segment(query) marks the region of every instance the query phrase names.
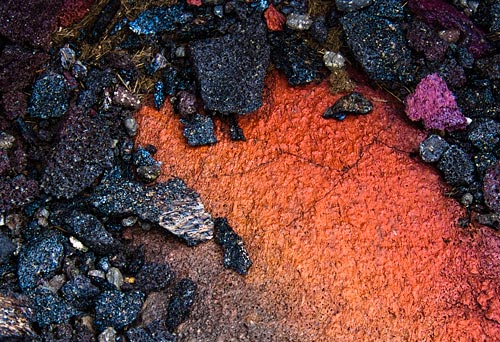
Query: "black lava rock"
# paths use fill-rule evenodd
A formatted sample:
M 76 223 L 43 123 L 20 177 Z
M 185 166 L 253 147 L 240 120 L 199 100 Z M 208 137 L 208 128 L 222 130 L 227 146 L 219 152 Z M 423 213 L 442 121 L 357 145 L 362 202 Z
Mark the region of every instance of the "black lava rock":
M 474 155 L 473 160 L 475 166 L 477 171 L 480 176 L 484 176 L 485 173 L 488 168 L 492 166 L 496 163 L 498 159 L 493 153 L 487 152 L 485 153 L 479 153 Z
M 143 292 L 148 293 L 154 291 L 158 291 L 163 289 L 167 287 L 174 278 L 175 274 L 167 264 L 147 263 L 149 264 L 144 264 L 140 271 L 137 273 L 135 285 L 137 289 Z
M 413 80 L 413 63 L 411 53 L 406 43 L 401 25 L 397 19 L 391 19 L 384 16 L 380 16 L 379 9 L 374 5 L 368 8 L 355 12 L 347 13 L 340 21 L 346 35 L 347 42 L 356 59 L 361 65 L 371 79 L 376 81 L 389 82 L 399 82 L 406 83 Z M 396 4 L 396 6 L 402 6 L 401 3 L 388 0 L 378 1 L 382 3 L 388 2 Z
M 16 247 L 8 237 L 2 232 L 0 232 L 0 264 L 3 264 L 7 262 L 12 254 L 16 249 Z
M 472 122 L 467 128 L 468 134 L 468 138 L 472 143 L 475 146 L 482 151 L 486 151 L 485 152 L 494 150 L 496 145 L 500 140 L 500 123 L 490 119 L 480 119 Z
M 338 120 L 344 120 L 347 114 L 366 114 L 370 113 L 373 109 L 373 104 L 361 94 L 357 92 L 351 92 L 353 93 L 343 96 L 336 101 L 334 105 L 330 107 L 324 112 L 323 117 L 324 119 L 334 118 Z
M 444 139 L 437 135 L 429 135 L 425 140 L 421 142 L 419 148 L 419 152 L 420 156 L 424 162 L 432 163 L 439 161 L 439 160 L 443 154 L 450 146 Z
M 182 323 L 188 316 L 190 312 L 196 296 L 197 290 L 197 286 L 194 282 L 189 279 L 181 279 L 176 285 L 173 292 L 172 296 L 169 301 L 168 307 L 168 311 L 167 316 L 165 321 L 167 329 L 172 332 L 176 329 L 178 325 Z
M 455 186 L 471 184 L 474 180 L 474 164 L 466 153 L 459 147 L 453 144 L 449 149 L 444 152 L 437 165 L 438 169 L 444 174 L 445 181 L 449 184 Z
M 48 158 L 47 166 L 42 179 L 42 183 L 46 191 L 50 194 L 58 198 L 65 198 L 70 199 L 93 183 L 96 178 L 101 175 L 105 169 L 110 167 L 113 157 L 111 146 L 112 145 L 107 126 L 95 118 L 92 118 L 89 114 L 76 110 L 71 113 L 63 124 L 60 133 L 59 141 L 53 148 L 51 154 Z
M 262 19 L 253 19 L 245 22 L 238 31 L 220 37 L 201 40 L 191 42 L 189 46 L 191 53 L 192 60 L 202 99 L 206 109 L 226 114 L 232 113 L 245 114 L 255 110 L 262 106 L 262 95 L 266 70 L 269 63 L 269 46 L 266 39 L 266 31 Z
M 136 172 L 139 179 L 140 180 L 145 183 L 150 183 L 156 180 L 160 176 L 161 172 L 161 163 L 157 161 L 152 157 L 150 152 L 142 148 L 138 148 L 134 154 L 133 153 L 132 161 L 136 168 Z
M 159 225 L 176 235 L 186 240 L 187 244 L 192 245 L 213 238 L 213 222 L 210 215 L 205 211 L 198 194 L 186 186 L 182 180 L 176 178 L 164 183 L 158 183 L 148 188 L 139 183 L 124 180 L 117 169 L 102 180 L 100 184 L 89 198 L 89 202 L 104 215 L 111 216 L 135 215 L 142 219 Z
M 373 3 L 373 0 L 335 0 L 336 8 L 340 11 L 350 12 L 355 11 L 370 5 Z
M 233 270 L 242 275 L 246 275 L 249 269 L 252 265 L 252 262 L 246 250 L 242 239 L 229 225 L 226 218 L 217 218 L 214 220 L 215 230 L 215 234 L 214 236 L 217 243 L 220 244 L 224 252 L 224 266 Z
M 495 98 L 490 81 L 486 80 L 477 80 L 479 81 L 469 82 L 469 85 L 459 90 L 456 94 L 457 102 L 462 112 L 467 114 L 468 117 L 477 118 L 485 117 L 492 118 L 500 114 L 500 105 Z
M 239 126 L 237 117 L 234 115 L 230 115 L 229 118 L 229 129 L 230 137 L 232 141 L 246 141 L 242 128 Z
M 103 331 L 108 327 L 112 327 L 116 330 L 119 330 L 132 323 L 138 316 L 144 300 L 144 294 L 140 292 L 136 291 L 125 293 L 114 290 L 112 291 L 105 291 L 97 298 L 95 308 L 95 326 L 99 331 Z
M 188 145 L 193 146 L 193 147 L 198 146 L 211 145 L 216 143 L 217 141 L 214 130 L 214 124 L 212 118 L 206 115 L 199 114 L 195 114 L 189 119 L 182 119 L 181 121 L 184 125 L 183 134 L 187 141 Z
M 37 323 L 40 327 L 44 327 L 50 324 L 59 324 L 67 322 L 70 318 L 81 314 L 81 313 L 53 292 L 45 287 L 39 286 L 36 289 L 28 291 L 28 297 L 30 298 L 34 312 L 33 321 Z
M 69 281 L 64 284 L 61 289 L 62 296 L 68 301 L 71 305 L 80 310 L 85 310 L 89 308 L 92 304 L 92 300 L 100 293 L 99 289 L 91 283 L 90 279 L 83 275 L 77 275 L 76 277 Z
M 80 212 L 75 210 L 67 214 L 64 220 L 64 226 L 67 231 L 76 236 L 79 240 L 96 253 L 101 254 L 107 254 L 112 252 L 116 248 L 118 244 L 111 235 L 106 230 L 99 220 L 93 215 Z
M 176 336 L 167 331 L 160 323 L 156 321 L 146 327 L 140 327 L 129 329 L 126 334 L 126 336 L 129 342 L 176 342 L 177 339 Z
M 18 274 L 19 284 L 22 290 L 25 291 L 36 286 L 39 281 L 43 278 L 47 279 L 52 277 L 61 268 L 64 255 L 64 247 L 57 235 L 53 235 L 48 237 L 43 238 L 33 241 L 22 249 L 19 257 L 18 268 Z
M 58 74 L 51 73 L 39 79 L 35 82 L 27 111 L 30 116 L 43 119 L 60 117 L 65 114 L 68 108 L 68 103 L 69 87 L 64 77 Z
M 271 58 L 274 64 L 277 69 L 283 71 L 290 85 L 303 85 L 322 78 L 321 68 L 323 67 L 323 62 L 317 52 L 309 47 L 301 38 L 289 32 L 269 33 L 269 39 L 271 47 Z

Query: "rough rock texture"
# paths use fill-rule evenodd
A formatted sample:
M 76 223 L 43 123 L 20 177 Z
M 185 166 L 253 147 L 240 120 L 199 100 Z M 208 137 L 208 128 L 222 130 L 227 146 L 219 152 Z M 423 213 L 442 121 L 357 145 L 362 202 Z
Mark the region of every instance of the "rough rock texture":
M 259 108 L 262 104 L 262 96 L 265 74 L 269 61 L 269 48 L 266 37 L 264 23 L 259 19 L 251 19 L 238 32 L 220 37 L 190 42 L 191 55 L 203 102 L 206 109 L 226 114 L 232 113 L 245 114 Z
M 211 242 L 194 249 L 181 246 L 159 232 L 142 232 L 139 227 L 129 233 L 137 245 L 145 244 L 146 256 L 150 261 L 169 262 L 180 277 L 188 277 L 198 284 L 197 303 L 186 323 L 178 327 L 179 341 L 199 340 L 290 341 L 437 340 L 495 339 L 500 333 L 500 324 L 489 319 L 499 312 L 495 304 L 500 288 L 498 283 L 500 235 L 489 227 L 475 226 L 467 230 L 459 229 L 455 221 L 465 213 L 457 202 L 445 196 L 446 188 L 438 173 L 418 159 L 409 157 L 409 151 L 416 151 L 426 134 L 410 126 L 400 117 L 402 109 L 389 97 L 362 85 L 356 89 L 376 104 L 374 111 L 368 116 L 348 117 L 342 122 L 326 121 L 319 115 L 341 95 L 330 95 L 327 84 L 295 88 L 288 86 L 286 79 L 273 72 L 267 81 L 269 92 L 265 97 L 264 105 L 255 115 L 240 117 L 239 122 L 249 142 L 236 146 L 227 136 L 215 145 L 201 149 L 191 149 L 178 132 L 182 126 L 174 116 L 171 105 L 165 105 L 161 112 L 145 107 L 138 114 L 140 129 L 137 144 L 155 143 L 159 150 L 154 156 L 163 162 L 164 179 L 175 173 L 200 192 L 208 209 L 216 216 L 227 216 L 245 242 L 254 263 L 251 272 L 244 278 L 220 265 L 220 248 Z M 208 305 L 216 300 L 220 305 Z
M 234 270 L 239 274 L 246 275 L 252 264 L 252 262 L 245 247 L 242 239 L 233 229 L 228 223 L 226 218 L 218 218 L 214 220 L 215 230 L 215 240 L 222 247 L 224 254 L 224 266 Z
M 36 336 L 30 324 L 30 319 L 33 313 L 28 301 L 24 298 L 20 298 L 9 296 L 4 294 L 0 294 L 0 339 L 4 339 L 8 341 L 8 339 L 17 340 L 14 338 L 23 338 L 28 339 Z
M 404 36 L 402 28 L 398 20 L 399 14 L 394 15 L 394 18 L 383 16 L 375 5 L 368 8 L 355 12 L 347 13 L 340 21 L 345 32 L 348 44 L 356 59 L 367 73 L 372 80 L 388 82 L 401 82 L 405 83 L 412 80 L 413 74 L 412 57 Z M 380 3 L 392 2 L 384 0 Z
M 491 166 L 487 171 L 484 178 L 483 192 L 484 192 L 485 201 L 489 208 L 493 211 L 500 213 L 500 161 Z
M 44 76 L 36 81 L 33 86 L 33 90 L 29 106 L 27 109 L 28 114 L 32 117 L 43 119 L 54 118 L 60 117 L 65 114 L 68 108 L 68 103 L 69 87 L 62 75 L 52 73 Z
M 144 300 L 144 294 L 138 291 L 134 291 L 125 293 L 113 290 L 114 291 L 105 291 L 100 294 L 96 302 L 95 311 L 96 316 L 95 325 L 98 330 L 102 331 L 108 327 L 112 327 L 117 330 L 121 329 L 127 325 L 131 324 L 136 319 L 138 315 Z
M 456 102 L 453 94 L 448 88 L 445 81 L 437 74 L 430 74 L 421 80 L 417 86 L 414 93 L 407 97 L 406 102 L 406 112 L 409 118 L 414 121 L 422 120 L 426 129 L 453 130 L 462 129 L 466 127 L 467 123 L 466 119 L 460 110 Z
M 53 148 L 50 156 L 48 156 L 47 166 L 42 179 L 43 186 L 46 192 L 58 198 L 71 198 L 89 186 L 96 178 L 102 174 L 105 169 L 110 167 L 110 163 L 113 157 L 111 149 L 111 141 L 107 127 L 96 118 L 91 117 L 90 113 L 74 110 L 69 113 L 65 123 L 59 135 L 59 141 Z
M 158 183 L 150 187 L 146 187 L 139 183 L 124 180 L 114 173 L 110 173 L 101 183 L 89 199 L 93 206 L 105 215 L 136 215 L 142 219 L 158 224 L 173 234 L 182 238 L 190 245 L 211 239 L 213 235 L 213 222 L 211 216 L 206 212 L 198 194 L 193 190 L 187 187 L 183 181 L 177 178 L 164 183 Z

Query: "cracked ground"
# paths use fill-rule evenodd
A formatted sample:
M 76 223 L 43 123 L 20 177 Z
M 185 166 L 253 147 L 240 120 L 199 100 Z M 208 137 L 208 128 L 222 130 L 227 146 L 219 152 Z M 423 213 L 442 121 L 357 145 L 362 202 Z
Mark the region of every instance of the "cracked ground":
M 348 116 L 343 122 L 322 119 L 321 115 L 339 96 L 330 95 L 326 84 L 290 88 L 282 76 L 272 71 L 267 80 L 263 107 L 254 113 L 240 118 L 239 122 L 247 138 L 246 142 L 230 142 L 228 128 L 217 121 L 219 143 L 209 147 L 189 148 L 182 137 L 182 127 L 168 103 L 160 112 L 145 106 L 138 114 L 139 134 L 136 141 L 138 145 L 152 144 L 158 147 L 157 159 L 163 162 L 163 181 L 176 175 L 199 192 L 207 209 L 215 216 L 226 216 L 236 231 L 243 237 L 254 263 L 248 276 L 243 277 L 223 268 L 221 252 L 213 241 L 194 248 L 182 246 L 160 231 L 143 232 L 137 229 L 127 232 L 136 244 L 145 244 L 148 259 L 169 262 L 180 276 L 188 276 L 200 285 L 200 291 L 195 308 L 187 322 L 180 327 L 181 341 L 408 341 L 493 340 L 500 335 L 500 238 L 498 232 L 482 226 L 458 227 L 457 220 L 466 214 L 455 201 L 445 196 L 446 188 L 435 170 L 412 156 L 426 134 L 404 121 L 401 106 L 382 92 L 360 85 L 356 89 L 373 102 L 376 110 L 365 116 Z M 151 312 L 161 313 L 166 304 L 160 296 L 152 305 Z

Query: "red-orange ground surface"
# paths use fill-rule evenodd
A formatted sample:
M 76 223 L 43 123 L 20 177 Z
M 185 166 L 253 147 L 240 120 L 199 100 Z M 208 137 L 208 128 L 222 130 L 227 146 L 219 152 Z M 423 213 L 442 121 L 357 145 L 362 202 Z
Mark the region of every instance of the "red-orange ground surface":
M 254 263 L 248 276 L 244 278 L 222 268 L 220 252 L 213 242 L 193 248 L 180 247 L 163 234 L 154 231 L 149 239 L 141 231 L 134 231 L 136 242 L 149 246 L 148 258 L 166 260 L 172 263 L 180 275 L 189 276 L 201 284 L 197 307 L 186 325 L 199 329 L 180 327 L 183 341 L 269 340 L 274 341 L 491 341 L 500 339 L 500 238 L 498 233 L 487 227 L 459 228 L 455 222 L 465 213 L 455 201 L 444 196 L 446 189 L 435 169 L 409 156 L 409 152 L 415 151 L 425 134 L 405 122 L 401 116 L 402 110 L 389 96 L 365 86 L 356 88 L 374 102 L 375 110 L 367 116 L 348 117 L 343 122 L 323 120 L 320 114 L 340 96 L 330 95 L 326 84 L 290 88 L 283 77 L 274 72 L 267 77 L 264 106 L 255 113 L 241 118 L 240 123 L 247 138 L 247 142 L 231 142 L 226 127 L 217 122 L 219 143 L 211 147 L 189 148 L 182 137 L 182 127 L 168 103 L 159 111 L 145 107 L 138 113 L 139 133 L 136 141 L 138 145 L 152 144 L 158 147 L 157 158 L 163 162 L 163 180 L 177 175 L 199 192 L 207 208 L 215 216 L 225 216 L 245 241 Z M 234 295 L 236 288 L 245 288 L 247 292 Z M 251 329 L 269 329 L 266 334 Z

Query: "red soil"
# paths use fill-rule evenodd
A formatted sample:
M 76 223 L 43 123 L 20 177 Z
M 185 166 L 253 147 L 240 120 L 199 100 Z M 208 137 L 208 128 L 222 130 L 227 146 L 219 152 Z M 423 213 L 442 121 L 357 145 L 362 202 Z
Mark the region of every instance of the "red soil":
M 500 338 L 500 234 L 489 228 L 476 226 L 462 229 L 455 223 L 465 213 L 455 201 L 444 196 L 446 189 L 436 171 L 409 155 L 426 135 L 401 119 L 402 108 L 381 92 L 362 85 L 356 89 L 374 102 L 375 110 L 367 116 L 347 117 L 343 122 L 323 120 L 320 114 L 341 95 L 330 95 L 326 84 L 290 88 L 281 75 L 273 72 L 268 78 L 264 106 L 256 112 L 241 118 L 240 123 L 247 138 L 247 142 L 233 142 L 228 139 L 227 127 L 218 123 L 218 144 L 209 147 L 189 148 L 182 137 L 182 127 L 168 103 L 159 111 L 144 106 L 137 115 L 140 131 L 136 141 L 138 145 L 152 144 L 158 147 L 157 158 L 163 162 L 163 181 L 174 175 L 180 177 L 200 193 L 206 207 L 216 216 L 225 216 L 245 241 L 255 264 L 246 278 L 235 275 L 231 278 L 217 265 L 214 278 L 203 285 L 223 294 L 229 283 L 217 281 L 217 275 L 248 285 L 247 300 L 225 302 L 222 312 L 239 312 L 232 319 L 235 325 L 258 321 L 255 307 L 265 299 L 271 302 L 261 307 L 278 322 L 286 323 L 296 332 L 302 332 L 301 341 L 460 341 L 496 340 Z M 181 251 L 159 236 L 148 257 L 167 259 L 175 264 L 176 254 L 194 255 L 192 262 L 202 262 L 218 251 L 209 244 Z M 194 313 L 187 325 L 218 319 L 208 308 L 205 316 Z M 198 306 L 222 306 L 202 288 Z M 196 266 L 178 272 L 196 278 Z M 222 333 L 213 331 L 204 334 L 214 341 Z M 268 340 L 288 340 L 275 331 Z M 138 237 L 138 243 L 148 240 Z M 228 332 L 225 336 L 239 337 Z

